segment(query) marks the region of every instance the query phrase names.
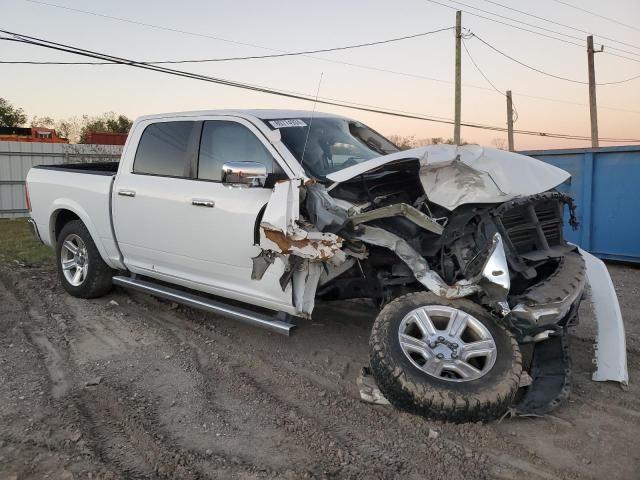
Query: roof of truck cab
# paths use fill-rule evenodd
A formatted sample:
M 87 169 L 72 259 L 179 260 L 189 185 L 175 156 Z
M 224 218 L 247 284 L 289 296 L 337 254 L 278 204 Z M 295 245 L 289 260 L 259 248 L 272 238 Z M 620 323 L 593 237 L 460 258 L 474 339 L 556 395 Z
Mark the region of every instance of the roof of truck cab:
M 195 111 L 173 112 L 155 114 L 138 117 L 137 121 L 151 119 L 174 117 L 182 117 L 212 115 L 235 115 L 246 118 L 251 117 L 262 120 L 276 119 L 307 118 L 312 116 L 319 117 L 346 118 L 340 115 L 308 110 L 267 109 L 224 109 L 222 110 L 205 110 Z

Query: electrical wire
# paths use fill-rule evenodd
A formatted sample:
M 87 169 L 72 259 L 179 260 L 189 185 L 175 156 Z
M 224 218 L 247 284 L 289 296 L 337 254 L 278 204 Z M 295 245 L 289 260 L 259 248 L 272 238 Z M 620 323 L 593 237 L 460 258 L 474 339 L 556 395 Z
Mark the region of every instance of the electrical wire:
M 547 72 L 523 62 L 506 53 L 484 40 L 475 33 L 470 34 L 491 49 L 503 56 L 514 62 L 531 70 L 546 76 L 565 81 L 578 84 L 584 84 L 588 86 L 589 82 L 568 78 Z M 596 83 L 596 85 L 604 86 L 605 85 L 613 85 L 625 83 L 640 78 L 640 74 L 638 74 L 629 78 L 617 81 L 604 82 Z
M 503 8 L 509 10 L 549 23 L 566 28 L 588 35 L 593 35 L 597 37 L 640 50 L 640 46 L 628 43 L 609 37 L 585 30 L 547 18 L 528 12 L 491 0 L 482 0 L 486 2 Z M 638 52 L 633 54 L 638 55 Z
M 470 60 L 475 67 L 481 75 L 492 88 L 498 93 L 503 96 L 506 96 L 504 92 L 496 87 L 494 83 L 486 76 L 475 61 L 467 47 L 466 43 L 465 38 L 471 38 L 473 35 L 468 35 L 470 36 L 464 37 L 463 35 L 462 44 Z
M 550 0 L 555 2 L 569 7 L 589 14 L 609 21 L 631 29 L 638 31 L 640 31 L 640 28 L 622 22 L 618 20 L 614 19 L 580 7 L 571 4 L 560 0 Z
M 463 37 L 462 44 L 470 60 L 477 70 L 481 75 L 497 93 L 504 97 L 507 97 L 506 93 L 496 87 L 495 85 L 482 70 L 474 59 L 469 50 L 466 44 L 465 39 L 472 38 L 471 34 Z M 519 114 L 514 102 L 512 99 L 513 118 L 512 120 L 515 124 L 519 118 Z
M 385 44 L 422 37 L 432 34 L 454 29 L 456 27 L 444 27 L 436 30 L 382 40 L 344 46 L 301 51 L 280 53 L 267 55 L 261 55 L 202 59 L 180 60 L 163 60 L 145 61 L 142 63 L 151 64 L 176 64 L 197 63 L 220 62 L 276 58 L 307 55 L 319 53 L 333 52 Z M 112 62 L 60 62 L 46 61 L 42 62 L 36 61 L 0 61 L 3 64 L 32 64 L 55 65 L 112 65 Z
M 454 124 L 452 120 L 440 120 L 426 115 L 400 113 L 374 106 L 356 106 L 340 102 L 318 99 L 308 95 L 295 93 L 289 93 L 285 91 L 252 84 L 198 74 L 156 65 L 151 65 L 125 58 L 93 51 L 0 29 L 1 33 L 12 36 L 15 41 L 27 44 L 88 57 L 161 73 L 204 81 L 227 86 L 294 99 L 312 102 L 316 101 L 322 104 L 397 117 L 447 124 Z M 514 130 L 514 133 L 565 139 L 588 141 L 590 137 L 584 136 L 525 130 Z M 503 127 L 463 122 L 462 126 L 487 130 L 504 132 L 508 130 Z M 605 142 L 640 143 L 640 139 L 626 139 L 602 137 L 599 139 Z
M 567 44 L 576 46 L 585 49 L 583 44 L 550 35 L 537 31 L 528 29 L 521 26 L 506 22 L 479 14 L 474 12 L 450 5 L 442 3 L 436 0 L 424 0 L 426 1 L 456 11 L 461 11 L 469 15 L 506 26 L 519 30 L 531 33 L 541 37 L 547 38 Z M 605 51 L 607 55 L 613 56 L 635 62 L 640 63 L 640 58 L 635 58 L 629 57 L 608 51 Z M 534 26 L 532 28 L 538 28 L 549 31 L 549 29 L 533 25 L 514 19 L 509 20 L 526 25 Z M 573 37 L 569 36 L 570 37 L 582 41 L 582 39 L 578 37 Z M 566 34 L 555 32 L 566 37 Z M 472 9 L 477 7 L 468 7 Z M 455 1 L 453 0 L 444 0 L 447 1 Z M 508 17 L 500 16 L 507 19 Z M 32 0 L 24 0 L 27 1 L 34 1 Z
M 521 24 L 529 27 L 534 28 L 557 35 L 560 35 L 581 42 L 585 39 L 579 37 L 544 27 L 539 25 L 528 23 L 524 21 L 487 10 L 467 4 L 458 0 L 445 0 L 451 3 L 461 5 L 467 8 L 471 8 L 487 14 Z M 640 57 L 640 53 L 636 52 L 632 52 L 616 47 L 609 46 L 606 48 L 628 54 L 635 55 Z M 640 58 L 636 61 L 640 62 Z
M 169 27 L 137 21 L 121 17 L 112 16 L 37 0 L 22 0 L 31 3 L 38 4 L 75 12 L 133 24 L 177 33 L 213 39 L 219 41 L 283 53 L 287 53 L 286 51 L 249 43 L 237 41 L 215 36 L 177 29 Z M 422 75 L 377 67 L 350 62 L 309 55 L 299 55 L 307 58 L 362 69 L 440 83 L 453 84 L 454 82 Z M 515 28 L 541 36 L 584 48 L 583 45 L 561 39 L 487 17 L 475 13 L 462 10 L 471 15 L 507 26 Z M 0 64 L 65 65 L 76 65 L 111 64 L 111 62 L 72 62 L 0 61 Z M 525 97 L 544 100 L 559 103 L 585 106 L 589 105 L 580 103 L 516 92 L 521 97 Z M 624 109 L 599 104 L 599 108 L 640 114 L 640 111 Z M 488 88 L 464 83 L 463 86 L 480 90 L 492 91 Z M 453 10 L 459 9 L 434 0 L 426 0 Z M 638 77 L 634 77 L 618 82 L 607 82 L 607 84 L 623 83 Z M 636 61 L 636 60 L 608 52 L 609 55 Z

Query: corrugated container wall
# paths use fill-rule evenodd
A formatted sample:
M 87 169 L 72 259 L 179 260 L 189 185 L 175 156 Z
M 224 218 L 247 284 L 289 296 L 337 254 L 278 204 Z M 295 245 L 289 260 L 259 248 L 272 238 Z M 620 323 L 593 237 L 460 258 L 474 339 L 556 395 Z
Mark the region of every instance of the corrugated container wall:
M 122 150 L 122 146 L 116 145 L 86 145 L 43 143 L 11 142 L 0 142 L 0 218 L 15 218 L 28 216 L 25 203 L 24 184 L 28 171 L 32 166 L 46 164 L 50 165 L 68 163 L 118 161 Z
M 589 149 L 547 150 L 518 152 L 534 157 L 568 171 L 572 176 L 570 185 L 561 185 L 560 189 L 572 196 L 577 206 L 577 216 L 581 226 L 574 232 L 565 222 L 565 238 L 601 258 L 627 262 L 640 263 L 640 146 L 621 146 Z

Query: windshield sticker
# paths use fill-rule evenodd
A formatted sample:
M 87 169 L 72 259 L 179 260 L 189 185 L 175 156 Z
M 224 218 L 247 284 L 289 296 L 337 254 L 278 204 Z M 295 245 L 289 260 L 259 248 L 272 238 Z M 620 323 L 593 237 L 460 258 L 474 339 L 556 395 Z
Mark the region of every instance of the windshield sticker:
M 299 119 L 284 119 L 280 120 L 275 120 L 269 121 L 270 125 L 274 128 L 300 127 L 306 127 L 307 125 L 303 120 Z

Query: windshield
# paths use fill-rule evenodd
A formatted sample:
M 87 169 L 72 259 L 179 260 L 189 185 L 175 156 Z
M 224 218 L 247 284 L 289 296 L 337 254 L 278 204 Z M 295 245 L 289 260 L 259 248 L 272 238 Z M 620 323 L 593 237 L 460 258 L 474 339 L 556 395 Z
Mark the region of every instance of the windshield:
M 329 174 L 367 160 L 384 155 L 397 152 L 398 148 L 382 136 L 361 123 L 356 121 L 340 118 L 321 118 L 308 118 L 290 119 L 267 121 L 271 126 L 280 129 L 282 141 L 303 167 L 308 175 L 317 178 L 323 178 Z

